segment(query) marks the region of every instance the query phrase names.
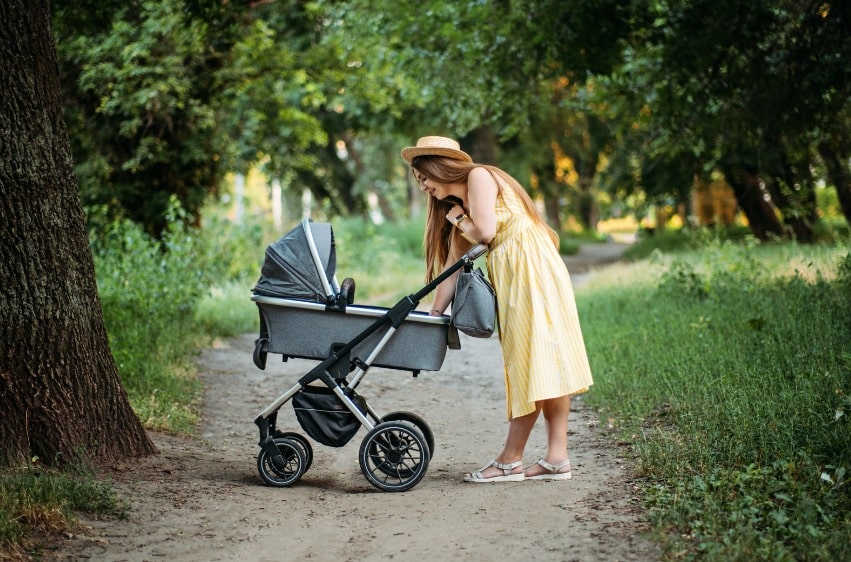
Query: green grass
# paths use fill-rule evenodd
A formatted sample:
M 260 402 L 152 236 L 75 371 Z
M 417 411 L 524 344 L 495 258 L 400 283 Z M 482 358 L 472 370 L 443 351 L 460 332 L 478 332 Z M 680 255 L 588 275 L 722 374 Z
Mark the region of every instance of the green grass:
M 259 328 L 258 312 L 255 304 L 250 301 L 250 291 L 257 279 L 255 278 L 229 281 L 212 287 L 198 302 L 195 312 L 195 323 L 200 333 L 205 334 L 209 337 L 232 337 L 247 333 L 257 332 Z
M 8 469 L 0 473 L 0 560 L 5 556 L 22 555 L 24 551 L 36 552 L 40 549 L 39 539 L 33 538 L 60 532 L 74 523 L 78 512 L 94 513 L 120 518 L 126 517 L 127 505 L 120 500 L 107 482 L 101 480 L 93 473 L 77 464 L 62 472 L 46 469 L 33 464 L 21 467 Z
M 340 282 L 350 276 L 356 283 L 356 302 L 382 306 L 391 306 L 403 297 L 420 289 L 425 283 L 425 268 L 422 250 L 422 235 L 424 226 L 422 216 L 396 224 L 386 223 L 378 226 L 358 219 L 333 221 L 333 225 L 337 244 L 337 277 Z
M 588 398 L 634 447 L 638 474 L 644 478 L 647 507 L 672 559 L 739 560 L 847 560 L 851 551 L 851 498 L 845 480 L 851 461 L 851 304 L 851 261 L 846 244 L 817 246 L 736 244 L 714 240 L 689 252 L 669 254 L 656 250 L 651 258 L 620 269 L 619 281 L 593 285 L 579 292 L 580 315 L 596 382 Z

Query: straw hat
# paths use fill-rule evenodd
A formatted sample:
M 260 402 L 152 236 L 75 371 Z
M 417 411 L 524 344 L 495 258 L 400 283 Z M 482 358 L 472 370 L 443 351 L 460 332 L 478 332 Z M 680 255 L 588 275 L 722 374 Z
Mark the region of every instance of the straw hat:
M 401 152 L 402 157 L 410 164 L 416 156 L 440 156 L 452 159 L 473 162 L 472 158 L 465 152 L 461 150 L 458 142 L 450 138 L 438 136 L 426 136 L 418 139 L 416 146 L 404 148 Z

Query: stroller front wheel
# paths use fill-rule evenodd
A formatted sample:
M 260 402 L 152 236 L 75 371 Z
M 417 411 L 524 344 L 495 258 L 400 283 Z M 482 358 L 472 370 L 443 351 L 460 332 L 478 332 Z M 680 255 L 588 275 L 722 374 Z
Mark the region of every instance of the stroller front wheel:
M 304 473 L 311 467 L 313 459 L 313 451 L 312 447 L 305 437 L 296 432 L 285 431 L 277 431 L 273 434 L 275 438 L 284 438 L 293 440 L 301 447 L 305 460 L 305 464 Z
M 269 450 L 263 448 L 257 458 L 257 464 L 260 475 L 267 484 L 277 487 L 286 487 L 290 486 L 299 480 L 306 470 L 306 461 L 302 448 L 298 442 L 287 438 L 275 438 L 274 443 L 280 455 L 270 454 Z
M 371 484 L 382 491 L 399 492 L 409 490 L 422 479 L 427 470 L 430 454 L 427 442 L 418 429 L 409 423 L 393 421 L 377 424 L 365 437 L 359 450 L 359 461 L 363 474 Z

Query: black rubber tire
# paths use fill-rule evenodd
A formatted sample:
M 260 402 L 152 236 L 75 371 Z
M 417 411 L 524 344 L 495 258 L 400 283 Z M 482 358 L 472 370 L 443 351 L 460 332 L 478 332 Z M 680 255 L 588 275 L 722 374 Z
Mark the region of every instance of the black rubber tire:
M 310 469 L 313 459 L 313 449 L 306 437 L 296 432 L 288 432 L 277 431 L 273 434 L 275 438 L 283 438 L 290 439 L 297 442 L 301 446 L 305 461 L 305 465 L 304 472 Z
M 274 442 L 283 458 L 283 466 L 276 466 L 272 459 L 265 449 L 261 449 L 257 459 L 258 470 L 262 479 L 269 485 L 277 487 L 289 487 L 299 480 L 304 473 L 306 465 L 305 457 L 300 444 L 296 441 L 285 438 L 275 438 Z
M 362 443 L 359 452 L 359 461 L 363 474 L 371 484 L 382 491 L 395 492 L 405 491 L 416 485 L 424 476 L 428 467 L 430 453 L 425 439 L 418 429 L 409 423 L 398 421 L 387 421 L 379 424 L 369 431 Z
M 387 414 L 382 418 L 381 422 L 392 421 L 402 421 L 412 423 L 420 432 L 426 440 L 429 448 L 429 460 L 433 458 L 435 451 L 435 446 L 433 432 L 429 426 L 423 418 L 410 412 L 399 411 Z

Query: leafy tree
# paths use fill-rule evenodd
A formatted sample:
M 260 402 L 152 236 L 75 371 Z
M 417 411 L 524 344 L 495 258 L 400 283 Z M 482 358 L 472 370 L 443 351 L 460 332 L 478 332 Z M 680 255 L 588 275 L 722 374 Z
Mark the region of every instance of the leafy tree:
M 106 203 L 146 226 L 149 232 L 157 235 L 164 227 L 163 217 L 171 195 L 177 195 L 183 207 L 194 215 L 209 194 L 216 192 L 223 173 L 221 155 L 227 151 L 228 141 L 218 123 L 220 117 L 218 72 L 229 63 L 230 51 L 238 36 L 240 18 L 244 13 L 246 1 L 226 3 L 228 8 L 216 8 L 214 2 L 160 2 L 150 1 L 102 7 L 93 10 L 85 3 L 58 1 L 55 17 L 63 88 L 63 104 L 69 125 L 84 205 Z
M 723 169 L 758 237 L 783 232 L 774 210 L 763 201 L 766 195 L 781 212 L 782 219 L 800 241 L 811 241 L 815 212 L 814 179 L 811 175 L 815 147 L 833 131 L 829 152 L 843 146 L 842 133 L 830 124 L 849 102 L 849 47 L 842 30 L 848 27 L 848 9 L 841 3 L 760 1 L 745 3 L 730 1 L 676 1 L 656 2 L 653 26 L 636 28 L 633 43 L 609 94 L 636 92 L 631 101 L 634 115 L 642 114 L 636 138 L 621 145 L 644 148 L 631 151 L 639 163 L 639 176 L 646 180 L 650 169 L 680 167 L 682 162 L 691 162 L 694 173 L 705 174 L 715 167 Z
M 110 351 L 97 292 L 93 265 L 60 100 L 60 87 L 48 2 L 13 0 L 0 3 L 0 48 L 4 54 L 0 71 L 0 122 L 5 131 L 0 137 L 0 313 L 0 397 L 4 414 L 0 418 L 0 445 L 4 454 L 0 462 L 19 462 L 34 455 L 47 464 L 68 462 L 81 452 L 98 462 L 150 454 L 156 452 L 129 404 Z
M 368 77 L 372 89 L 387 92 L 383 99 L 395 99 L 389 127 L 409 140 L 426 133 L 456 136 L 477 161 L 498 162 L 538 191 L 546 198 L 552 223 L 559 226 L 557 208 L 566 187 L 555 180 L 555 145 L 571 156 L 583 173 L 582 190 L 587 194 L 596 167 L 595 140 L 604 138 L 594 124 L 582 131 L 576 128 L 594 122 L 594 117 L 579 116 L 574 122 L 575 135 L 565 135 L 563 126 L 578 106 L 570 106 L 563 98 L 564 82 L 577 88 L 593 73 L 608 71 L 618 60 L 622 41 L 641 2 L 565 1 L 431 2 L 414 4 L 384 1 L 332 3 L 333 34 L 348 38 L 350 59 L 359 62 L 346 84 Z M 588 27 L 589 18 L 598 23 Z

